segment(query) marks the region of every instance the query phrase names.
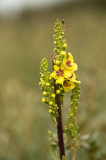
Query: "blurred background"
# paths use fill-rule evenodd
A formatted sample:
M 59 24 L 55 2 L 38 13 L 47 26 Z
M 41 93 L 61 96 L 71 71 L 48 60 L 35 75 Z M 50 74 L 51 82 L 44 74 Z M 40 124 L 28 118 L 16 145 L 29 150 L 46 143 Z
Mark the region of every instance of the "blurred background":
M 77 119 L 80 133 L 84 137 L 88 137 L 85 144 L 85 148 L 80 148 L 78 151 L 76 160 L 106 160 L 106 105 L 105 107 L 106 99 L 106 61 L 106 0 L 96 0 L 88 1 L 72 0 L 68 1 L 64 0 L 19 0 L 0 0 L 0 160 L 50 160 L 48 134 L 48 129 L 54 130 L 55 126 L 53 126 L 48 113 L 48 106 L 41 103 L 42 93 L 38 84 L 40 76 L 39 75 L 40 62 L 43 57 L 47 57 L 49 64 L 51 70 L 51 53 L 53 52 L 54 44 L 53 46 L 54 23 L 58 17 L 60 20 L 65 19 L 66 25 L 65 37 L 68 45 L 68 50 L 73 54 L 75 62 L 78 64 L 79 68 L 76 73 L 79 80 L 81 80 L 81 96 Z M 65 115 L 63 117 L 67 116 L 68 101 L 69 96 L 68 93 L 65 97 L 64 107 L 63 111 Z

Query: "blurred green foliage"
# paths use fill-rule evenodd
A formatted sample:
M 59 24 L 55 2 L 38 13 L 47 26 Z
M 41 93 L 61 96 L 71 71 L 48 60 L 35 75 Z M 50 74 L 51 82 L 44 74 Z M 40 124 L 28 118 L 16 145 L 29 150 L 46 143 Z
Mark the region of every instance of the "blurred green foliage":
M 49 62 L 49 66 L 51 66 L 51 54 L 53 50 L 53 28 L 55 21 L 57 18 L 66 20 L 66 28 L 65 37 L 67 38 L 68 46 L 68 51 L 71 51 L 74 56 L 75 61 L 79 67 L 77 74 L 82 82 L 81 87 L 81 96 L 79 108 L 79 112 L 77 117 L 83 146 L 78 150 L 76 160 L 106 160 L 106 136 L 105 138 L 106 129 L 105 122 L 106 124 L 105 106 L 106 100 L 105 96 L 106 90 L 106 76 L 105 72 L 106 68 L 106 35 L 106 8 L 98 3 L 81 3 L 69 3 L 66 5 L 48 10 L 36 11 L 27 11 L 22 14 L 19 19 L 13 21 L 11 20 L 4 20 L 0 19 L 0 160 L 49 160 L 49 147 L 47 130 L 52 128 L 53 131 L 55 126 L 51 126 L 51 122 L 49 118 L 48 110 L 47 106 L 42 104 L 41 101 L 42 96 L 38 85 L 39 79 L 39 68 L 41 59 L 46 56 Z M 68 98 L 68 94 L 65 95 L 66 99 L 63 110 L 64 112 L 64 120 L 67 113 Z M 67 159 L 71 160 L 71 152 L 69 152 Z M 83 142 L 86 134 L 89 139 Z

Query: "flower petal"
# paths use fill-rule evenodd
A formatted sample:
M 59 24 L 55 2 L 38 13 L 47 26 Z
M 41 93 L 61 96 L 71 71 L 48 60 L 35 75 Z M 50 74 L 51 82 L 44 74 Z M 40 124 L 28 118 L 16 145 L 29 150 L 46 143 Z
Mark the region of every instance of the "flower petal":
M 69 56 L 67 60 L 71 61 L 71 63 L 72 65 L 74 61 L 73 58 L 72 54 L 68 53 L 70 54 L 68 54 Z
M 76 62 L 75 64 L 74 62 L 71 68 L 70 66 L 70 70 L 74 71 L 78 69 Z
M 56 79 L 57 78 L 56 73 L 54 70 L 50 75 L 50 77 Z
M 54 64 L 54 69 L 55 71 L 59 70 L 59 66 L 55 65 Z
M 64 77 L 60 76 L 56 81 L 56 84 L 62 84 L 63 86 Z
M 73 89 L 74 87 L 75 89 L 75 84 L 71 82 L 70 81 L 70 86 L 66 87 L 62 86 L 64 87 L 64 92 L 68 92 L 68 91 Z
M 64 70 L 64 77 L 66 78 L 71 77 L 72 73 L 70 70 Z

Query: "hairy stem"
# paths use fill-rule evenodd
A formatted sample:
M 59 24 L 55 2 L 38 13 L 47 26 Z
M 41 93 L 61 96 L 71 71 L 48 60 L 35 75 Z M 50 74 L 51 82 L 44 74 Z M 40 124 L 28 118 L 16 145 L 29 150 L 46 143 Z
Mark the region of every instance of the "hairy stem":
M 57 124 L 57 130 L 58 138 L 58 142 L 60 153 L 60 160 L 62 160 L 62 156 L 65 156 L 64 141 L 63 138 L 63 131 L 62 118 L 61 107 L 61 103 L 60 98 L 57 94 L 56 99 L 56 103 L 58 106 L 58 111 Z
M 62 116 L 61 105 L 61 101 L 59 95 L 58 96 L 57 94 L 55 98 L 55 101 L 58 107 L 58 116 L 56 120 L 57 120 L 57 129 L 58 139 L 58 143 L 60 154 L 60 160 L 62 160 L 62 156 L 65 156 L 64 142 L 63 137 L 63 131 Z M 54 66 L 56 59 L 56 58 L 55 54 L 51 55 L 53 56 L 52 60 L 53 66 Z M 54 90 L 55 94 L 56 94 L 56 88 L 55 79 L 54 81 Z

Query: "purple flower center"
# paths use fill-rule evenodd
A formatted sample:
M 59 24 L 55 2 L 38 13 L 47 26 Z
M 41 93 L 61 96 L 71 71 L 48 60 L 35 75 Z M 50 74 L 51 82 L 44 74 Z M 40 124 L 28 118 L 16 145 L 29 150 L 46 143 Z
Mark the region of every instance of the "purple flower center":
M 63 76 L 63 72 L 64 74 L 63 69 L 62 71 L 60 67 L 58 71 L 56 71 L 57 76 Z
M 63 85 L 65 87 L 67 87 L 71 86 L 70 82 L 66 80 L 64 80 Z
M 66 65 L 69 67 L 71 67 L 71 61 L 67 60 L 69 61 L 66 61 Z
M 71 78 L 69 79 L 73 78 L 73 73 L 69 78 Z

